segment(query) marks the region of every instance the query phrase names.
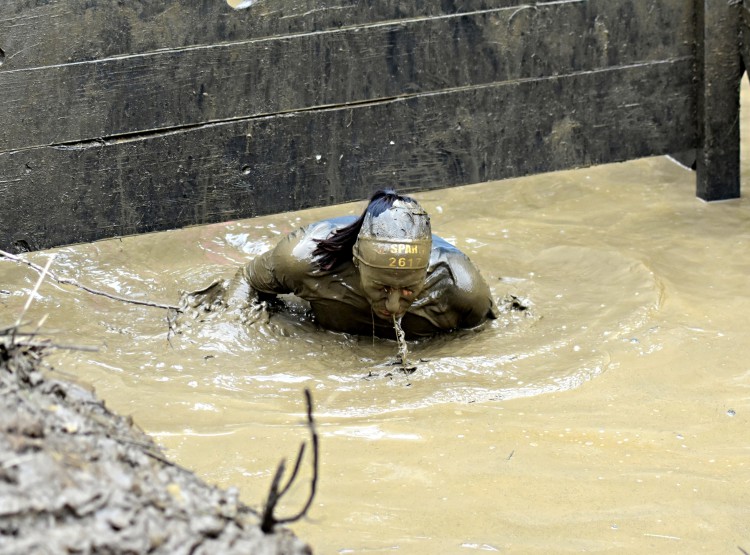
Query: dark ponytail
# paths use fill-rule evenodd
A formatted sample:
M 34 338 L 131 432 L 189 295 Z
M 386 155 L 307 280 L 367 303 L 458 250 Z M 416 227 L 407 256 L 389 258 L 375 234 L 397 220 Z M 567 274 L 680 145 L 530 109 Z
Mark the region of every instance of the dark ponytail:
M 315 262 L 320 269 L 330 270 L 339 265 L 352 259 L 352 249 L 355 244 L 366 215 L 370 213 L 371 217 L 376 217 L 393 206 L 396 200 L 411 202 L 416 202 L 411 197 L 399 195 L 392 188 L 376 191 L 371 197 L 368 205 L 359 218 L 349 225 L 334 231 L 328 238 L 317 240 L 317 245 L 312 255 L 316 258 Z

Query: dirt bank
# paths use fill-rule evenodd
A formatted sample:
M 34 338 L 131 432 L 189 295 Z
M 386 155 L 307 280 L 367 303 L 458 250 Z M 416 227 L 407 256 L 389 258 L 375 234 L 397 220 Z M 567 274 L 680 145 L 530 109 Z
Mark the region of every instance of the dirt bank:
M 285 529 L 266 536 L 260 529 L 258 513 L 239 501 L 236 489 L 223 490 L 207 485 L 191 472 L 166 460 L 158 446 L 128 419 L 111 413 L 91 390 L 66 380 L 42 363 L 49 345 L 33 336 L 13 337 L 13 328 L 0 330 L 0 554 L 81 553 L 310 554 L 312 549 Z

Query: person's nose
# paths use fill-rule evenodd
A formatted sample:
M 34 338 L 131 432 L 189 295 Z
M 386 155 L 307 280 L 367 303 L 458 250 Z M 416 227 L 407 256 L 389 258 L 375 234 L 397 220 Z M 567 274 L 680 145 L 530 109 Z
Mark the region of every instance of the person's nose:
M 398 290 L 391 290 L 388 294 L 386 301 L 385 307 L 388 312 L 392 314 L 398 314 L 400 307 L 400 296 Z

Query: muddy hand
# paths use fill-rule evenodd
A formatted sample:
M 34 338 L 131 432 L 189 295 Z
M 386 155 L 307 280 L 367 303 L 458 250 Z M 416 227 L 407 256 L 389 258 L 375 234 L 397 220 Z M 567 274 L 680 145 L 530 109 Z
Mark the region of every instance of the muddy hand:
M 244 276 L 241 268 L 228 283 L 225 290 L 224 299 L 229 313 L 238 315 L 240 323 L 247 325 L 252 325 L 258 322 L 267 324 L 270 316 L 267 309 L 267 303 L 259 299 L 259 293 L 250 286 Z
M 270 320 L 270 313 L 269 313 L 266 301 L 262 301 L 256 298 L 254 298 L 243 308 L 240 314 L 240 322 L 245 325 L 264 324 L 268 324 Z
M 198 290 L 190 292 L 182 292 L 179 304 L 180 312 L 184 313 L 196 318 L 203 313 L 213 312 L 225 306 L 224 297 L 226 286 L 224 280 L 216 280 L 208 286 Z

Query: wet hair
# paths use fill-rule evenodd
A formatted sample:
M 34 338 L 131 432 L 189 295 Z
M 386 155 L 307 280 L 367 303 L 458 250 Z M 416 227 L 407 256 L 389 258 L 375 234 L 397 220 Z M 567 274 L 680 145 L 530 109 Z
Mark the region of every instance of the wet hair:
M 312 254 L 316 257 L 315 262 L 320 269 L 330 270 L 342 263 L 352 261 L 352 249 L 357 240 L 360 231 L 366 216 L 376 217 L 393 206 L 395 201 L 416 202 L 412 197 L 400 195 L 392 189 L 385 189 L 376 191 L 371 197 L 368 205 L 359 218 L 352 223 L 342 228 L 335 230 L 328 238 L 316 240 L 317 245 Z

